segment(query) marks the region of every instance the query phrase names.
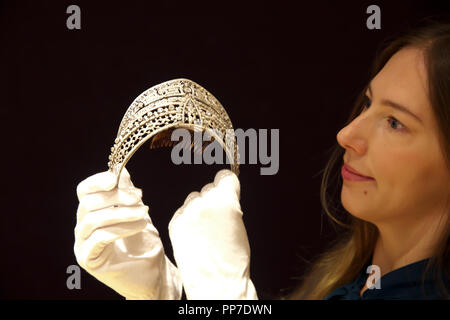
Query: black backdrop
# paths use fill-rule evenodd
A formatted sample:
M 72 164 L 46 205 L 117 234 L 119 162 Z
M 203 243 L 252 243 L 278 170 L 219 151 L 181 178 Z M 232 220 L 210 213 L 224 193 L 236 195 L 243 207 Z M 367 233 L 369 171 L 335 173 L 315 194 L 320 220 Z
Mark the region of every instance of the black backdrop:
M 196 81 L 214 94 L 226 108 L 235 128 L 280 129 L 280 165 L 278 173 L 272 176 L 260 176 L 260 165 L 241 165 L 241 203 L 252 252 L 251 269 L 252 279 L 261 298 L 273 297 L 282 289 L 292 287 L 305 265 L 301 258 L 310 259 L 323 250 L 337 234 L 325 219 L 322 224 L 319 196 L 320 172 L 327 160 L 327 150 L 335 144 L 337 132 L 345 123 L 354 98 L 367 79 L 369 66 L 382 39 L 430 14 L 450 13 L 449 5 L 444 2 L 420 1 L 300 2 L 298 6 L 257 2 L 250 4 L 225 2 L 217 3 L 130 1 L 115 2 L 83 1 L 2 1 L 0 5 L 0 46 L 1 112 L 3 148 L 2 155 L 0 297 L 11 299 L 123 299 L 119 295 L 82 270 L 81 290 L 68 290 L 66 267 L 76 263 L 73 248 L 77 204 L 76 185 L 88 176 L 107 169 L 107 158 L 123 114 L 133 99 L 146 89 L 163 81 L 183 77 Z M 161 235 L 168 256 L 172 257 L 167 225 L 172 215 L 189 193 L 212 181 L 217 170 L 225 166 L 175 166 L 170 161 L 170 151 L 166 149 L 150 151 L 142 146 L 127 166 L 135 185 L 144 191 L 144 203 L 150 206 L 150 214 Z M 381 30 L 368 30 L 366 8 L 373 3 L 381 7 Z M 75 3 L 81 8 L 81 30 L 68 30 L 66 8 Z

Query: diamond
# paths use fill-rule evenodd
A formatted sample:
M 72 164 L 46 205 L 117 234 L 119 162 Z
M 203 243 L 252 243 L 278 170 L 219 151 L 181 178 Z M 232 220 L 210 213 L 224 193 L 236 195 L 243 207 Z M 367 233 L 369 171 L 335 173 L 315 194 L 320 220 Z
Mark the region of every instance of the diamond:
M 189 87 L 186 86 L 184 87 L 183 88 L 184 93 L 191 93 L 192 91 L 193 90 Z

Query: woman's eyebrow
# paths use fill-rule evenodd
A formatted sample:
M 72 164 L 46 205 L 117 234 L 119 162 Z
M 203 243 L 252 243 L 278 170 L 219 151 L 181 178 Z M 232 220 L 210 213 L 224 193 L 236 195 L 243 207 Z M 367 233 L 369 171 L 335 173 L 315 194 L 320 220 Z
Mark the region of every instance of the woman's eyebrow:
M 403 112 L 413 117 L 417 120 L 422 124 L 423 124 L 423 121 L 416 115 L 407 108 L 397 103 L 387 99 L 382 99 L 381 102 L 382 104 L 393 108 Z M 369 83 L 368 89 L 371 96 L 372 97 L 373 95 L 371 87 L 371 86 Z

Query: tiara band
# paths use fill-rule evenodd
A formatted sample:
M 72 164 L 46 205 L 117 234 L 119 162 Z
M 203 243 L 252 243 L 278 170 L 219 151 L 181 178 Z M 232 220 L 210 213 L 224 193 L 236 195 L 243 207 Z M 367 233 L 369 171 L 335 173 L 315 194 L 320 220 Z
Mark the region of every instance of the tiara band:
M 231 120 L 221 103 L 209 92 L 201 86 L 190 80 L 181 78 L 168 81 L 154 86 L 140 94 L 130 105 L 121 121 L 116 138 L 109 157 L 108 168 L 119 177 L 122 170 L 135 152 L 147 141 L 152 139 L 150 148 L 164 146 L 174 146 L 168 133 L 177 128 L 186 128 L 192 132 L 207 131 L 213 139 L 205 143 L 204 147 L 215 139 L 225 151 L 230 163 L 231 170 L 239 176 L 239 157 L 238 148 Z

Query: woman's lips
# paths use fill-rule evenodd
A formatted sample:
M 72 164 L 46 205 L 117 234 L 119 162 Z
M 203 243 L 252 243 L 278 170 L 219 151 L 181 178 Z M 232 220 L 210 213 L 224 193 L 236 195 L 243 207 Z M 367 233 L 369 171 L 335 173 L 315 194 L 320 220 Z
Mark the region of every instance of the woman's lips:
M 346 164 L 344 162 L 344 164 L 341 169 L 341 172 L 342 176 L 345 180 L 354 181 L 370 181 L 374 180 L 374 178 L 361 175 L 355 172 L 355 170 L 350 167 Z

